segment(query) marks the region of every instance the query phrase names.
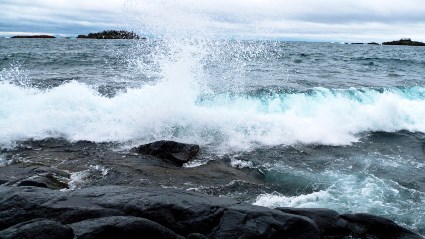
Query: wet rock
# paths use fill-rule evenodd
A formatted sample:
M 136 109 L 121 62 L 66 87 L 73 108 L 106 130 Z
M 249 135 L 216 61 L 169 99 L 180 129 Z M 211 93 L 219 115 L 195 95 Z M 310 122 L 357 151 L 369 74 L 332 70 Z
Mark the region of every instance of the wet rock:
M 199 233 L 192 233 L 188 235 L 187 238 L 188 239 L 207 239 L 209 238 Z
M 199 150 L 199 146 L 192 144 L 186 144 L 173 141 L 169 141 L 161 140 L 163 141 L 158 141 L 140 146 L 134 149 L 135 151 L 139 153 L 151 155 L 167 161 L 172 163 L 178 166 L 182 166 L 183 164 L 188 162 L 198 154 Z
M 340 216 L 337 212 L 329 209 L 313 208 L 278 208 L 276 209 L 286 213 L 307 217 L 314 221 L 321 233 L 323 235 L 336 237 L 349 235 L 352 232 L 346 228 L 347 222 L 343 219 Z
M 323 238 L 346 238 L 350 237 L 367 239 L 371 238 L 382 239 L 408 239 L 406 238 L 417 239 L 423 238 L 406 229 L 397 225 L 393 221 L 380 217 L 368 214 L 345 214 L 341 215 L 335 211 L 327 209 L 303 208 L 276 208 L 283 212 L 306 217 L 312 220 L 317 226 Z
M 155 188 L 110 186 L 86 188 L 74 191 L 56 191 L 43 188 L 31 187 L 12 187 L 0 186 L 0 230 L 9 231 L 27 221 L 36 219 L 43 220 L 54 220 L 73 229 L 76 238 L 114 238 L 118 235 L 122 238 L 132 238 L 136 235 L 151 235 L 146 238 L 276 238 L 310 239 L 329 238 L 347 238 L 352 235 L 360 238 L 393 239 L 410 238 L 415 239 L 421 237 L 397 225 L 389 220 L 367 214 L 354 214 L 340 215 L 332 210 L 322 209 L 292 209 L 288 208 L 272 209 L 245 204 L 226 198 L 211 197 L 181 190 Z
M 5 239 L 58 239 L 73 239 L 73 230 L 69 227 L 62 224 L 56 221 L 43 219 L 35 219 L 15 225 L 4 230 L 0 231 L 0 238 Z
M 107 217 L 92 219 L 75 223 L 70 225 L 74 230 L 76 239 L 109 239 L 124 238 L 128 239 L 148 238 L 184 239 L 184 238 L 165 227 L 157 223 L 143 218 L 119 216 L 113 216 L 111 217 Z
M 53 173 L 44 173 L 46 174 L 36 175 L 31 177 L 20 181 L 15 185 L 18 186 L 25 186 L 34 187 L 49 188 L 54 190 L 65 189 L 63 188 L 68 188 L 68 184 L 65 183 L 60 181 Z
M 315 225 L 307 218 L 284 213 L 276 210 L 239 203 L 231 199 L 210 197 L 203 195 L 179 190 L 125 187 L 93 187 L 70 192 L 55 191 L 41 188 L 9 187 L 0 186 L 0 230 L 11 227 L 24 221 L 40 218 L 56 220 L 73 228 L 77 238 L 97 238 L 107 232 L 114 233 L 122 232 L 128 233 L 130 239 L 133 232 L 144 230 L 155 235 L 164 233 L 164 238 L 181 238 L 177 235 L 186 236 L 195 233 L 204 235 L 208 238 L 282 238 L 289 235 L 294 236 L 289 238 L 305 238 L 314 239 L 320 236 Z
M 66 183 L 62 182 L 56 178 L 54 174 L 50 173 L 47 174 L 34 176 L 30 179 L 26 179 L 21 181 L 16 185 L 19 186 L 26 186 L 41 187 L 56 190 L 67 188 L 69 187 Z
M 421 239 L 422 237 L 415 235 L 410 231 L 406 229 L 399 226 L 391 220 L 373 215 L 365 213 L 358 214 L 344 214 L 340 217 L 348 222 L 347 227 L 352 231 L 353 235 L 366 238 L 381 238 L 390 239 L 394 238 L 413 239 Z

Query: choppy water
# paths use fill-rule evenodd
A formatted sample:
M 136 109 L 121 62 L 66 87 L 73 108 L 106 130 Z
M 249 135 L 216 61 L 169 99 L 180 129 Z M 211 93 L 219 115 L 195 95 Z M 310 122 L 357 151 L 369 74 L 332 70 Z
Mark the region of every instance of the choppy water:
M 267 180 L 280 186 L 274 194 L 258 195 L 253 203 L 266 206 L 323 207 L 332 208 L 342 212 L 368 212 L 388 217 L 420 233 L 425 234 L 425 72 L 425 48 L 365 45 L 346 45 L 335 43 L 292 43 L 268 41 L 192 40 L 165 42 L 161 40 L 131 41 L 121 40 L 27 39 L 0 39 L 0 147 L 5 150 L 15 147 L 17 142 L 34 139 L 63 138 L 73 141 L 83 140 L 119 143 L 124 148 L 159 139 L 170 139 L 199 144 L 212 155 L 229 155 L 237 166 L 259 167 L 265 174 Z

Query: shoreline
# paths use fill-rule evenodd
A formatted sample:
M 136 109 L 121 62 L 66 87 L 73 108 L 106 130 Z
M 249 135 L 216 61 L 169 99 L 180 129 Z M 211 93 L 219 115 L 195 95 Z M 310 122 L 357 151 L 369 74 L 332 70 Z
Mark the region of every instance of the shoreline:
M 278 208 L 274 209 L 251 205 L 248 199 L 262 192 L 274 192 L 273 184 L 268 183 L 258 169 L 232 167 L 229 161 L 221 160 L 213 160 L 201 166 L 191 168 L 179 167 L 151 156 L 142 155 L 131 152 L 113 150 L 114 144 L 98 144 L 85 141 L 71 143 L 64 140 L 50 139 L 39 141 L 29 141 L 18 149 L 4 152 L 9 164 L 0 168 L 0 197 L 6 199 L 0 202 L 0 214 L 5 216 L 0 223 L 0 238 L 9 238 L 48 227 L 65 234 L 56 237 L 52 233 L 49 238 L 96 238 L 104 238 L 111 226 L 121 233 L 130 233 L 123 238 L 129 238 L 140 233 L 152 233 L 153 238 L 190 238 L 234 238 L 238 236 L 273 237 L 280 238 L 289 234 L 294 238 L 346 238 L 351 235 L 357 238 L 366 238 L 371 235 L 377 238 L 422 238 L 418 235 L 402 227 L 387 219 L 369 214 L 341 214 L 329 209 Z M 237 195 L 239 192 L 250 192 L 251 195 Z M 24 210 L 17 210 L 23 206 Z

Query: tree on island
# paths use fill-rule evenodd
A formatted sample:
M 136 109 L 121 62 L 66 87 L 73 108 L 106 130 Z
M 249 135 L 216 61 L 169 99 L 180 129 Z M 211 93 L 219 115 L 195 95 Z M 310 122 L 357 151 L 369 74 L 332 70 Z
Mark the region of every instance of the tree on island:
M 78 35 L 77 38 L 88 39 L 145 39 L 140 37 L 136 34 L 136 33 L 123 30 L 118 31 L 116 30 L 107 30 L 105 31 L 104 31 L 96 33 L 91 33 L 87 35 Z

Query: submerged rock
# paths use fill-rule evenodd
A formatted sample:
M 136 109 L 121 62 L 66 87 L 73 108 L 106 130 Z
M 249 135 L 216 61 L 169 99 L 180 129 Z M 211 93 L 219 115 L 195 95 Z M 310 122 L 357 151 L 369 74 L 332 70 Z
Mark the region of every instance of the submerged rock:
M 9 235 L 24 235 L 33 228 L 38 233 L 43 227 L 39 225 L 49 225 L 42 234 L 54 229 L 54 234 L 49 235 L 44 238 L 59 238 L 52 235 L 66 235 L 62 238 L 70 237 L 70 227 L 75 238 L 137 238 L 142 235 L 148 238 L 279 238 L 306 239 L 333 238 L 352 238 L 398 239 L 405 238 L 416 239 L 423 238 L 397 225 L 390 220 L 366 214 L 352 214 L 340 215 L 332 210 L 322 209 L 295 209 L 287 208 L 271 209 L 242 203 L 226 198 L 211 197 L 181 190 L 135 187 L 108 186 L 87 188 L 75 191 L 56 191 L 42 188 L 30 187 L 12 187 L 0 186 L 0 238 L 14 238 Z
M 182 166 L 183 164 L 188 162 L 198 154 L 199 150 L 199 146 L 194 144 L 187 144 L 171 141 L 162 140 L 147 144 L 134 148 L 135 151 L 139 153 L 151 155 L 167 161 L 172 163 L 178 166 Z

